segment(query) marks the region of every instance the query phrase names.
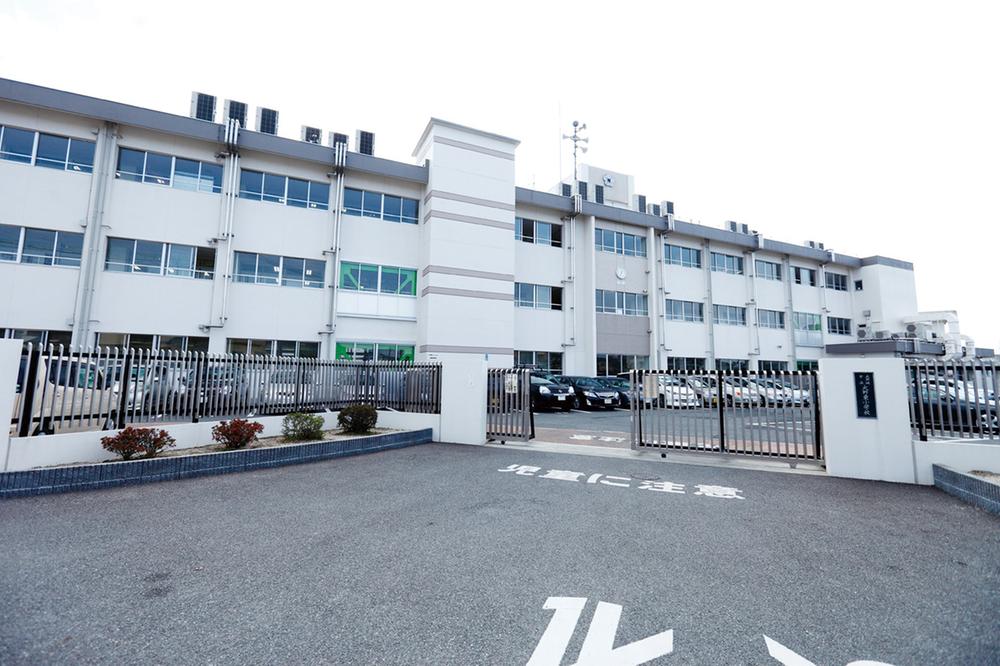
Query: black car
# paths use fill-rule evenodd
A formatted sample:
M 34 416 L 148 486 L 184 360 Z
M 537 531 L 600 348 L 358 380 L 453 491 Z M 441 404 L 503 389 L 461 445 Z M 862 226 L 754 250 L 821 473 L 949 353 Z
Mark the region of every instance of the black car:
M 568 384 L 573 390 L 579 407 L 584 408 L 597 408 L 616 409 L 618 402 L 618 393 L 604 386 L 597 378 L 559 375 L 558 380 L 562 383 Z
M 533 411 L 541 409 L 561 409 L 566 412 L 574 407 L 577 402 L 572 388 L 566 385 L 550 381 L 546 379 L 532 375 L 530 381 L 531 406 Z
M 618 397 L 617 402 L 618 406 L 626 409 L 630 407 L 630 400 L 631 386 L 629 380 L 618 377 L 607 376 L 603 377 L 597 377 L 596 380 L 606 388 L 616 392 Z

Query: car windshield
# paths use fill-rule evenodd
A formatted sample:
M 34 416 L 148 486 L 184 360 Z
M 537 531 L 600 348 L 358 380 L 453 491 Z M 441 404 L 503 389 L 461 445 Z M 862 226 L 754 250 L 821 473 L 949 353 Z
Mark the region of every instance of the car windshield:
M 582 388 L 593 388 L 598 389 L 605 388 L 596 379 L 586 378 L 581 378 L 576 380 L 576 384 Z
M 532 376 L 531 379 L 531 384 L 535 385 L 552 386 L 554 385 L 554 383 L 546 379 L 538 377 Z

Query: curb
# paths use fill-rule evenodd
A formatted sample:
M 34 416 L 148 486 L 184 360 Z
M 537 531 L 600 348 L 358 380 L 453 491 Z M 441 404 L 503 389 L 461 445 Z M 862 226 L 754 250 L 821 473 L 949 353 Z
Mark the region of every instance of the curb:
M 991 482 L 969 474 L 962 473 L 942 465 L 932 464 L 934 486 L 947 493 L 996 515 L 1000 516 L 1000 485 Z

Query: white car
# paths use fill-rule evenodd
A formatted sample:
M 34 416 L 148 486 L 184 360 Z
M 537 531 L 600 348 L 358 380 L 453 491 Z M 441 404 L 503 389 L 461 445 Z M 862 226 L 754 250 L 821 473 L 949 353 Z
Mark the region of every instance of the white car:
M 695 408 L 703 406 L 702 399 L 698 392 L 679 377 L 668 375 L 659 375 L 658 382 L 659 406 L 663 407 L 684 408 Z

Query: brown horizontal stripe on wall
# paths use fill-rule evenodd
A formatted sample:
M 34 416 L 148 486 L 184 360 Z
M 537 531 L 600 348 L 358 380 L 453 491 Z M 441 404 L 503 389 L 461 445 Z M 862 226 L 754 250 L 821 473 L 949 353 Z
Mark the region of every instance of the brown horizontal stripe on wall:
M 506 301 L 513 301 L 513 293 L 502 293 L 444 287 L 427 286 L 421 292 L 421 296 L 425 296 L 429 294 L 446 295 L 461 297 L 483 299 Z
M 430 353 L 457 353 L 480 354 L 498 354 L 513 355 L 513 348 L 485 347 L 481 347 L 450 345 L 421 345 L 418 350 L 419 352 Z
M 441 137 L 435 137 L 434 142 L 462 149 L 512 161 L 515 159 L 513 154 L 498 150 L 488 148 L 465 142 Z
M 515 210 L 514 204 L 490 200 L 437 190 L 432 190 L 425 195 L 424 203 L 428 203 L 432 197 L 455 201 L 488 207 L 511 211 Z
M 449 220 L 502 229 L 506 231 L 514 231 L 514 225 L 510 223 L 483 218 L 436 210 L 427 212 L 424 217 L 425 224 L 431 217 Z
M 492 272 L 468 269 L 441 266 L 429 265 L 423 269 L 421 274 L 425 276 L 431 273 L 495 280 L 510 282 L 514 282 L 514 275 Z

